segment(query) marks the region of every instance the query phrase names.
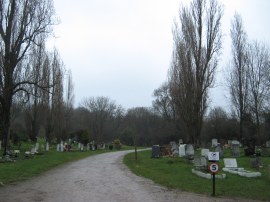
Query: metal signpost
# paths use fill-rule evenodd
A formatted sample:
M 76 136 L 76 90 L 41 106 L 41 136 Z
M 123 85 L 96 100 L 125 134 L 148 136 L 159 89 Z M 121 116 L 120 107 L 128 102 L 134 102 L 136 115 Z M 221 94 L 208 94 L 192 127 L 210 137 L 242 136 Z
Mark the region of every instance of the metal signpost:
M 211 195 L 215 196 L 215 172 L 216 174 L 219 170 L 219 165 L 215 162 L 218 161 L 219 161 L 219 152 L 209 152 L 208 157 L 209 161 L 212 162 L 209 166 L 208 168 L 212 174 L 213 184 L 213 194 Z

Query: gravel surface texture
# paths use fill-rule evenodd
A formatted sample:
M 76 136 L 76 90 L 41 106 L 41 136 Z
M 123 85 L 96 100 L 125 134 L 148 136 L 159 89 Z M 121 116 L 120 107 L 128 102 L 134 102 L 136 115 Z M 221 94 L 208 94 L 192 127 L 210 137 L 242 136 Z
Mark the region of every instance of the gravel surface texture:
M 246 199 L 233 199 L 219 198 L 174 190 L 170 190 L 154 183 L 150 180 L 132 174 L 126 166 L 122 162 L 123 156 L 131 151 L 119 151 L 92 156 L 75 162 L 69 163 L 63 166 L 60 166 L 32 179 L 14 184 L 0 187 L 0 202 L 32 202 L 36 201 L 53 202 L 82 202 L 86 201 L 97 202 L 163 202 L 186 201 L 202 202 L 217 201 L 227 202 L 232 201 L 250 201 Z

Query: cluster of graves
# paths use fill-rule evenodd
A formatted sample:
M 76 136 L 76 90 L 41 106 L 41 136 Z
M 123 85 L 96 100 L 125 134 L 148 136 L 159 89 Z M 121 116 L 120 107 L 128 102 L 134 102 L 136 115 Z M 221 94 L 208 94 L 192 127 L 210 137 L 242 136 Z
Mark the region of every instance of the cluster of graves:
M 68 143 L 61 141 L 60 144 L 57 144 L 56 149 L 56 150 L 60 152 L 64 152 L 66 151 L 68 152 L 76 150 L 79 151 L 94 151 L 100 149 L 102 150 L 106 149 L 106 145 L 104 144 L 97 144 L 93 141 L 84 145 L 84 144 L 79 142 L 75 144 L 71 144 L 71 142 L 69 139 L 69 143 Z
M 56 144 L 56 151 L 61 152 L 81 151 L 94 151 L 98 149 L 102 150 L 103 149 L 107 149 L 105 144 L 97 144 L 93 141 L 85 145 L 79 142 L 80 143 L 75 143 L 70 140 L 68 140 L 68 142 L 61 141 L 60 144 Z M 38 155 L 43 154 L 44 151 L 48 151 L 50 150 L 50 146 L 49 142 L 45 142 L 47 143 L 40 145 L 38 142 L 33 145 L 31 149 L 27 151 L 23 154 L 25 158 L 32 158 L 35 156 L 33 155 Z M 20 150 L 8 150 L 6 155 L 4 157 L 0 157 L 0 162 L 11 162 L 15 161 L 20 154 Z M 0 140 L 0 151 L 2 148 L 2 143 Z
M 175 142 L 171 142 L 167 145 L 161 146 L 155 144 L 152 148 L 152 158 L 158 158 L 166 156 L 174 157 L 178 156 L 186 159 L 188 163 L 193 163 L 194 167 L 192 170 L 193 173 L 206 178 L 211 179 L 211 174 L 207 171 L 209 164 L 209 153 L 218 153 L 219 160 L 223 160 L 224 164 L 224 168 L 222 168 L 223 171 L 242 176 L 247 177 L 257 177 L 261 176 L 261 172 L 252 172 L 245 169 L 237 167 L 237 158 L 240 157 L 240 147 L 244 147 L 245 155 L 250 157 L 250 167 L 259 169 L 263 166 L 259 156 L 270 156 L 270 141 L 266 142 L 265 147 L 255 147 L 253 143 L 245 146 L 236 140 L 223 141 L 223 144 L 219 143 L 217 139 L 212 139 L 210 148 L 202 148 L 199 155 L 197 151 L 195 155 L 195 147 L 191 144 L 183 144 L 183 140 L 179 140 L 178 144 Z M 224 158 L 224 148 L 230 148 L 230 158 Z M 227 175 L 223 173 L 222 175 L 217 175 L 217 179 L 218 178 L 224 179 Z

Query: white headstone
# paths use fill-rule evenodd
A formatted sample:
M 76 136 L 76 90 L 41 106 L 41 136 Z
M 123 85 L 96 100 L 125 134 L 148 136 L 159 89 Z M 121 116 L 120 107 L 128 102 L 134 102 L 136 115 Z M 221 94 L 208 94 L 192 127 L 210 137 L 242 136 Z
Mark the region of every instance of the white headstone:
M 237 162 L 235 158 L 224 158 L 224 164 L 225 168 L 237 168 L 238 166 L 237 167 Z
M 49 142 L 46 142 L 46 151 L 49 151 Z
M 94 145 L 90 146 L 92 147 L 92 151 L 95 151 L 95 146 Z
M 188 144 L 186 150 L 186 155 L 189 156 L 194 156 L 194 148 L 192 144 Z
M 35 147 L 36 151 L 40 150 L 39 149 L 39 143 L 37 141 Z
M 63 152 L 64 150 L 64 145 L 62 141 L 61 142 L 60 147 L 60 151 Z
M 205 148 L 201 149 L 201 156 L 203 156 L 207 158 L 208 157 L 209 149 L 203 149 Z
M 185 150 L 186 144 L 180 144 L 179 147 L 179 157 L 184 157 L 186 155 Z
M 266 147 L 269 148 L 270 146 L 270 140 L 266 142 Z M 0 147 L 1 149 L 1 145 Z
M 60 144 L 57 144 L 57 151 L 60 151 Z
M 218 140 L 214 138 L 213 140 L 212 138 L 212 147 L 216 147 L 218 144 Z

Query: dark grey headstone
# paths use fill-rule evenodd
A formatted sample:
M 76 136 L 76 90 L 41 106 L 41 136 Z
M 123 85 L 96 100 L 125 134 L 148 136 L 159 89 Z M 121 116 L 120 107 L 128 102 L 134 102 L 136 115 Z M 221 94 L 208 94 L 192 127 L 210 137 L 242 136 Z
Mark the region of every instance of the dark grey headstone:
M 159 158 L 160 156 L 160 147 L 158 145 L 154 145 L 153 147 L 152 145 L 152 158 Z

